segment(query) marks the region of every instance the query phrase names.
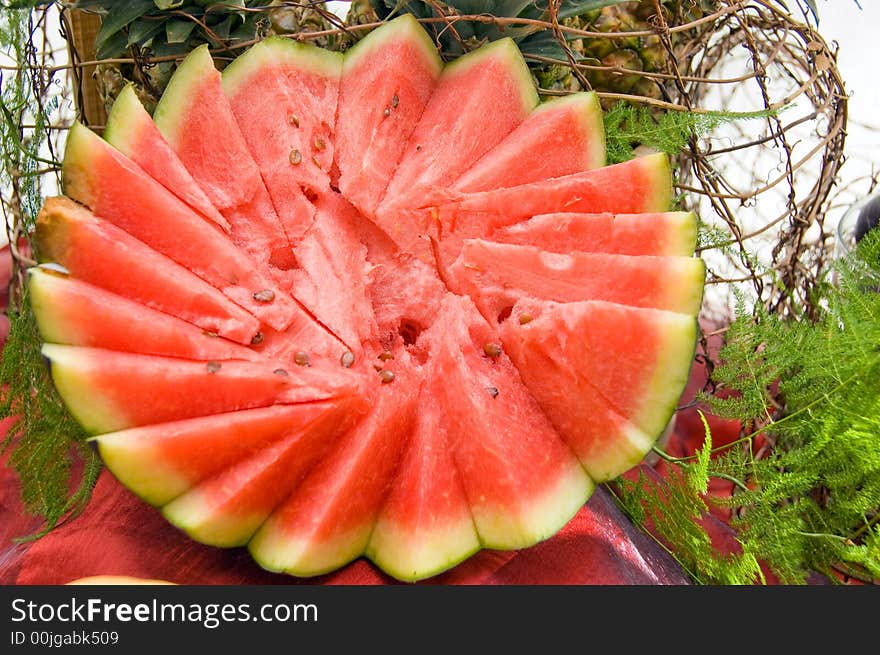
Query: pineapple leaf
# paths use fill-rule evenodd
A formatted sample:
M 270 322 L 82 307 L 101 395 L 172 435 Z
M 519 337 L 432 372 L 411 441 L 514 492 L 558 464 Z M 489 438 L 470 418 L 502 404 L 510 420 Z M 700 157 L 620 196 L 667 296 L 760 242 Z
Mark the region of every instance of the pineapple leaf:
M 136 44 L 140 45 L 145 43 L 156 34 L 160 32 L 164 27 L 162 21 L 143 19 L 137 19 L 130 24 L 126 42 L 126 48 Z
M 103 17 L 101 27 L 96 37 L 95 45 L 97 52 L 102 53 L 106 51 L 105 44 L 122 30 L 155 8 L 152 0 L 127 0 L 122 2 L 114 2 L 107 13 Z
M 166 40 L 168 44 L 184 43 L 188 40 L 196 25 L 194 21 L 170 21 L 165 24 L 166 36 Z

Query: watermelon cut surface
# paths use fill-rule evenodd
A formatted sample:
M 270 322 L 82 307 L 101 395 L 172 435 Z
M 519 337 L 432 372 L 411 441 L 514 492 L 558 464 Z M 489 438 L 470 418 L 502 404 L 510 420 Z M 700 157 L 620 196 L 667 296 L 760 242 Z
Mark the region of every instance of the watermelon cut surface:
M 127 89 L 114 107 L 105 141 L 79 125 L 70 132 L 63 171 L 65 196 L 47 200 L 37 220 L 36 249 L 41 264 L 29 273 L 30 296 L 56 389 L 119 480 L 195 540 L 221 547 L 245 547 L 262 567 L 303 577 L 327 573 L 363 556 L 398 580 L 425 580 L 485 549 L 521 549 L 554 536 L 575 515 L 597 486 L 639 463 L 673 415 L 692 359 L 705 268 L 695 256 L 696 218 L 673 210 L 669 161 L 659 154 L 605 167 L 601 113 L 592 93 L 539 102 L 526 65 L 512 41 L 504 38 L 445 65 L 419 22 L 407 14 L 371 32 L 343 56 L 283 39 L 266 39 L 218 72 L 206 48 L 197 49 L 180 65 L 152 118 Z

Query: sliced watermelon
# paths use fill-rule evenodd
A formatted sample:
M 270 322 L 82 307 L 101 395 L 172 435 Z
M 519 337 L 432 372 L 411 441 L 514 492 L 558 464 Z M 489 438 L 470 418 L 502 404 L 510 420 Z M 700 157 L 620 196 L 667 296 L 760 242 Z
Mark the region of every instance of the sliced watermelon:
M 35 238 L 41 261 L 58 263 L 80 279 L 192 323 L 207 331 L 216 333 L 240 343 L 249 344 L 259 332 L 259 321 L 206 282 L 110 223 L 100 219 L 83 207 L 63 197 L 47 199 L 37 219 Z
M 358 392 L 358 379 L 340 367 L 321 369 L 298 366 L 283 368 L 276 361 L 250 362 L 238 360 L 224 360 L 203 362 L 127 353 L 95 348 L 47 344 L 43 348 L 43 355 L 50 361 L 53 382 L 71 412 L 87 431 L 96 434 L 134 427 L 280 403 L 309 402 L 353 395 Z
M 572 251 L 595 252 L 630 255 L 675 256 L 689 256 L 694 252 L 697 236 L 697 224 L 695 214 L 688 212 L 667 212 L 661 213 L 627 214 L 598 214 L 566 213 L 544 214 L 493 232 L 491 236 L 492 240 L 505 243 L 536 246 L 548 252 L 568 253 Z
M 672 197 L 671 172 L 667 156 L 659 153 L 645 156 L 610 166 L 517 186 L 480 192 L 459 194 L 451 193 L 451 200 L 445 204 L 438 204 L 429 200 L 422 206 L 433 207 L 450 232 L 461 231 L 455 219 L 472 214 L 484 214 L 493 217 L 490 227 L 508 225 L 543 213 L 564 212 L 598 213 L 602 212 L 629 213 L 662 212 L 668 210 Z
M 374 31 L 343 57 L 277 38 L 260 43 L 220 75 L 203 46 L 180 65 L 151 122 L 130 89 L 123 93 L 110 119 L 109 144 L 79 127 L 73 128 L 65 166 L 66 190 L 95 211 L 67 199 L 49 199 L 37 222 L 36 253 L 56 267 L 31 273 L 31 292 L 55 386 L 73 415 L 95 438 L 111 470 L 195 539 L 219 546 L 245 545 L 266 568 L 305 576 L 331 571 L 362 554 L 399 580 L 418 580 L 438 574 L 483 548 L 524 548 L 555 533 L 590 495 L 596 481 L 610 479 L 639 461 L 670 419 L 691 360 L 705 269 L 694 257 L 695 218 L 669 209 L 672 191 L 669 163 L 663 154 L 602 167 L 601 123 L 593 94 L 579 94 L 540 105 L 524 61 L 511 40 L 500 40 L 444 66 L 419 22 L 407 14 Z
M 303 210 L 304 195 L 312 196 L 328 192 L 333 158 L 333 136 L 336 118 L 336 108 L 343 55 L 281 37 L 271 37 L 255 45 L 225 69 L 222 75 L 222 84 L 239 127 L 262 174 L 263 179 L 292 242 L 296 244 L 308 228 L 310 212 Z
M 193 50 L 177 68 L 154 112 L 154 122 L 167 141 L 211 201 L 230 223 L 234 242 L 261 263 L 267 262 L 281 268 L 290 267 L 289 243 L 286 226 L 308 226 L 311 222 L 311 206 L 298 195 L 290 195 L 284 214 L 286 220 L 282 224 L 263 181 L 261 172 L 250 153 L 221 85 L 221 76 L 214 63 L 205 44 Z
M 602 167 L 605 163 L 604 127 L 600 105 L 596 93 L 576 93 L 542 103 L 519 126 L 456 181 L 452 188 L 465 192 L 476 192 L 521 185 Z
M 481 546 L 458 470 L 451 452 L 452 443 L 446 429 L 447 416 L 440 404 L 440 391 L 443 385 L 442 370 L 431 362 L 426 370 L 425 381 L 419 392 L 419 406 L 415 426 L 364 553 L 383 570 L 400 580 L 415 581 L 430 577 L 452 567 L 479 550 Z
M 109 292 L 99 287 L 50 270 L 36 267 L 29 269 L 28 282 L 29 299 L 42 337 L 47 343 L 87 346 L 137 353 L 168 356 L 199 360 L 237 359 L 254 360 L 259 357 L 254 351 L 206 331 L 175 317 Z
M 448 439 L 482 545 L 489 548 L 510 549 L 526 547 L 553 535 L 576 513 L 591 495 L 594 485 L 570 449 L 561 439 L 522 383 L 516 370 L 503 353 L 492 356 L 485 349 L 498 344 L 497 336 L 468 299 L 448 295 L 435 326 L 442 326 L 442 330 L 425 332 L 425 338 L 443 378 L 443 402 L 446 409 Z
M 161 134 L 137 96 L 133 84 L 129 84 L 118 95 L 111 109 L 103 135 L 108 142 L 166 188 L 194 209 L 223 228 L 227 233 L 231 229 L 228 222 L 210 201 L 189 173 Z
M 164 505 L 208 478 L 225 470 L 286 436 L 309 427 L 334 407 L 332 400 L 292 405 L 281 405 L 237 411 L 139 427 L 100 435 L 92 439 L 97 442 L 103 460 L 108 467 L 126 486 L 151 504 L 158 506 Z
M 554 213 L 645 213 L 666 211 L 671 201 L 671 170 L 666 156 L 658 154 L 643 157 L 618 164 L 518 186 L 473 193 L 459 193 L 455 191 L 440 191 L 434 194 L 424 194 L 421 208 L 399 211 L 385 217 L 382 226 L 401 248 L 428 261 L 435 258 L 430 249 L 431 239 L 439 241 L 442 263 L 451 262 L 457 255 L 463 239 L 484 236 L 496 230 L 541 214 Z
M 233 300 L 276 329 L 283 329 L 291 323 L 298 308 L 288 296 L 255 270 L 254 261 L 235 247 L 221 231 L 210 226 L 205 220 L 112 147 L 82 125 L 74 124 L 67 138 L 63 167 L 63 180 L 66 195 L 85 204 L 97 215 L 111 222 L 158 251 L 197 274 Z M 273 298 L 267 302 L 256 301 L 254 294 L 261 291 L 271 292 Z
M 399 165 L 389 184 L 379 210 L 380 225 L 394 220 L 397 208 L 418 205 L 424 193 L 438 185 L 443 186 L 456 179 L 519 125 L 538 104 L 538 97 L 527 66 L 512 39 L 506 38 L 491 43 L 468 54 L 445 66 L 432 95 L 409 140 Z M 474 87 L 480 87 L 481 93 L 473 93 Z
M 208 479 L 175 499 L 163 507 L 162 513 L 172 523 L 200 542 L 226 547 L 244 545 L 284 499 L 295 489 L 309 469 L 327 453 L 342 433 L 351 426 L 355 412 L 331 411 L 323 414 L 319 419 L 292 431 L 283 438 L 239 461 L 232 467 Z
M 341 79 L 335 143 L 335 161 L 339 175 L 338 186 L 343 195 L 366 215 L 372 216 L 403 153 L 407 142 L 433 91 L 443 64 L 429 36 L 411 14 L 404 14 L 370 33 L 345 54 Z
M 689 257 L 662 257 L 573 252 L 566 254 L 546 252 L 531 246 L 503 244 L 482 240 L 466 240 L 460 256 L 449 269 L 456 289 L 471 296 L 486 317 L 496 317 L 523 296 L 562 302 L 585 300 L 601 300 L 695 315 L 701 304 L 705 267 L 701 259 Z
M 615 477 L 640 461 L 671 418 L 688 377 L 696 344 L 696 321 L 695 316 L 601 302 L 581 302 L 564 304 L 525 302 L 515 306 L 511 318 L 502 324 L 501 332 L 504 348 L 516 364 L 526 384 L 543 409 L 578 455 L 586 468 L 598 482 Z M 604 422 L 609 433 L 595 429 L 600 421 Z M 517 319 L 525 314 L 531 318 L 526 323 Z
M 394 388 L 384 385 L 379 389 L 369 416 L 342 439 L 332 452 L 311 471 L 303 482 L 266 522 L 248 546 L 254 557 L 266 569 L 302 576 L 312 576 L 334 570 L 358 557 L 366 548 L 378 514 L 412 430 L 417 407 L 416 398 L 420 381 L 410 365 L 404 363 L 405 352 L 400 352 L 389 369 L 395 372 Z

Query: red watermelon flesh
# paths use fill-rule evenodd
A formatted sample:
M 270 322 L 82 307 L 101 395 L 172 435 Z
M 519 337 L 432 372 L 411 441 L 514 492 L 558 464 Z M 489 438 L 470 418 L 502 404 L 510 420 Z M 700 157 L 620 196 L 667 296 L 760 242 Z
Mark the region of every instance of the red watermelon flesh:
M 404 14 L 389 27 L 371 32 L 346 53 L 343 62 L 335 139 L 338 186 L 343 195 L 366 215 L 372 216 L 402 155 L 407 142 L 431 95 L 444 65 L 428 35 L 410 14 Z
M 418 202 L 424 192 L 437 186 L 446 187 L 495 146 L 525 119 L 539 102 L 527 68 L 513 41 L 509 38 L 499 40 L 466 55 L 445 67 L 418 123 L 415 127 L 378 211 L 380 225 L 395 221 L 397 208 L 409 206 Z M 482 93 L 471 92 L 477 83 Z
M 566 253 L 574 251 L 635 255 L 672 256 L 691 256 L 696 246 L 697 226 L 695 214 L 688 212 L 664 212 L 637 214 L 610 214 L 559 213 L 539 215 L 522 222 L 494 231 L 491 236 L 492 240 L 504 243 L 536 246 L 548 252 Z
M 272 37 L 258 43 L 224 70 L 222 84 L 237 122 L 257 164 L 270 195 L 292 243 L 296 244 L 309 227 L 308 218 L 310 213 L 302 200 L 328 190 L 333 159 L 333 139 L 342 55 L 282 37 Z
M 153 505 L 162 506 L 208 478 L 223 471 L 292 433 L 307 428 L 335 408 L 333 400 L 293 405 L 281 405 L 236 411 L 138 427 L 104 434 L 95 438 L 104 462 L 127 487 Z
M 504 354 L 488 355 L 485 348 L 499 345 L 498 335 L 480 315 L 471 300 L 450 294 L 446 297 L 437 322 L 423 335 L 443 381 L 442 407 L 446 408 L 448 444 L 452 452 L 481 542 L 484 547 L 503 549 L 522 548 L 547 538 L 559 530 L 579 509 L 592 493 L 593 484 L 570 449 L 560 438 L 532 395 L 523 386 L 518 372 Z
M 47 344 L 43 348 L 43 355 L 50 361 L 53 380 L 62 398 L 84 428 L 94 434 L 222 412 L 287 403 L 308 402 L 358 394 L 359 379 L 345 371 L 322 367 L 283 366 L 277 362 L 230 360 L 200 362 L 173 358 L 143 355 L 95 348 Z
M 521 372 L 524 381 L 547 415 L 578 455 L 590 475 L 599 482 L 615 477 L 640 461 L 671 417 L 682 386 L 686 384 L 696 341 L 696 322 L 693 316 L 597 301 L 576 302 L 563 304 L 526 301 L 516 304 L 510 316 L 499 327 L 504 348 Z M 565 385 L 557 382 L 568 377 Z
M 74 124 L 68 136 L 63 167 L 63 179 L 65 194 L 89 207 L 94 213 L 123 229 L 164 255 L 188 268 L 224 293 L 228 297 L 277 329 L 283 329 L 291 323 L 298 309 L 295 303 L 257 270 L 252 259 L 235 247 L 224 234 L 212 226 L 205 227 L 205 220 L 147 175 L 132 162 L 80 124 Z M 260 302 L 254 299 L 254 292 L 272 291 L 272 302 Z
M 398 334 L 408 344 L 414 344 L 420 333 L 434 321 L 447 289 L 434 268 L 404 253 L 394 258 L 385 258 L 374 264 L 370 272 L 370 297 L 374 309 L 381 342 L 390 344 Z
M 531 246 L 503 244 L 482 240 L 466 240 L 460 256 L 449 269 L 456 288 L 472 297 L 486 317 L 496 317 L 523 296 L 562 302 L 585 300 L 599 300 L 667 310 L 695 315 L 701 304 L 704 267 L 702 260 L 686 257 L 631 256 L 601 253 L 572 252 L 568 254 L 546 252 Z
M 642 213 L 667 211 L 671 200 L 671 172 L 665 155 L 649 155 L 622 163 L 532 183 L 473 193 L 461 193 L 454 190 L 440 190 L 432 194 L 424 194 L 419 200 L 420 207 L 397 212 L 382 222 L 384 228 L 400 247 L 429 260 L 435 257 L 430 246 L 430 237 L 438 241 L 442 262 L 451 262 L 457 255 L 463 239 L 484 236 L 497 229 L 512 225 L 541 214 L 558 213 Z
M 216 333 L 240 343 L 249 344 L 259 332 L 259 321 L 206 282 L 110 223 L 100 219 L 83 207 L 63 197 L 47 199 L 38 217 L 35 238 L 42 261 L 58 263 L 80 279 L 192 323 L 205 330 Z
M 298 266 L 292 273 L 292 290 L 294 295 L 356 355 L 362 354 L 363 345 L 375 340 L 377 328 L 368 294 L 367 278 L 370 267 L 367 261 L 367 249 L 358 238 L 357 223 L 362 220 L 359 213 L 342 198 L 334 194 L 324 196 L 316 201 L 316 211 L 314 223 L 295 248 L 294 253 Z
M 195 210 L 216 223 L 228 233 L 230 229 L 229 223 L 210 201 L 189 173 L 161 134 L 135 93 L 134 86 L 130 84 L 123 89 L 114 102 L 103 134 L 107 142 L 139 166 L 148 174 Z
M 221 85 L 221 74 L 216 70 L 206 45 L 194 49 L 179 66 L 169 83 L 154 113 L 153 119 L 162 134 L 211 201 L 231 224 L 233 241 L 259 263 L 269 263 L 281 268 L 290 267 L 288 225 L 295 229 L 311 224 L 311 206 L 296 194 L 286 198 L 285 221 L 280 220 L 262 178 L 262 173 L 251 155 Z
M 289 434 L 196 486 L 173 500 L 162 508 L 163 515 L 172 523 L 185 531 L 196 540 L 224 547 L 244 545 L 279 505 L 297 486 L 311 467 L 329 452 L 333 444 L 352 422 L 355 412 L 346 412 L 343 406 L 326 412 L 318 419 L 293 430 Z
M 59 393 L 77 419 L 96 437 L 111 469 L 195 539 L 220 546 L 245 545 L 263 566 L 304 576 L 330 571 L 362 553 L 390 574 L 407 581 L 431 577 L 485 547 L 524 548 L 556 532 L 589 496 L 595 483 L 638 461 L 675 407 L 701 289 L 703 266 L 691 257 L 694 219 L 666 212 L 672 188 L 666 158 L 656 156 L 600 169 L 597 119 L 587 95 L 539 106 L 526 66 L 509 40 L 495 44 L 444 68 L 412 16 L 384 24 L 343 59 L 337 99 L 332 95 L 337 57 L 271 40 L 228 69 L 223 82 L 204 48 L 192 54 L 178 70 L 154 117 L 162 135 L 187 171 L 155 169 L 157 140 L 138 111 L 118 109 L 136 135 L 114 134 L 128 158 L 99 142 L 92 153 L 76 146 L 96 140 L 81 134 L 74 139 L 69 161 L 84 168 L 72 189 L 115 190 L 120 228 L 68 200 L 50 200 L 38 227 L 39 255 L 68 268 L 69 278 L 35 272 L 40 321 L 49 344 L 44 347 Z M 247 258 L 250 273 L 271 279 L 273 285 L 235 303 L 187 269 L 213 262 L 215 238 L 221 262 Z M 315 168 L 291 162 L 289 148 L 297 129 L 327 135 Z M 146 228 L 144 209 L 124 194 L 128 182 L 150 192 L 163 227 Z M 294 308 L 289 325 L 281 326 L 259 307 L 287 293 Z M 232 227 L 229 237 L 198 206 L 189 178 Z M 175 223 L 186 225 L 178 252 L 189 258 L 177 263 L 164 253 Z M 641 306 L 674 308 L 686 315 L 681 320 Z M 531 150 L 540 142 L 556 154 L 547 162 Z M 596 310 L 609 295 L 624 313 Z M 624 347 L 640 349 L 632 361 L 617 362 Z M 217 332 L 238 344 L 201 333 Z
M 42 338 L 48 343 L 87 346 L 137 353 L 203 360 L 238 359 L 255 361 L 259 356 L 252 350 L 204 330 L 175 317 L 83 281 L 47 269 L 29 268 L 28 283 L 29 298 Z
M 605 165 L 604 127 L 598 97 L 593 93 L 578 93 L 542 103 L 515 129 L 499 144 L 480 159 L 454 183 L 454 189 L 465 192 L 475 192 L 520 185 L 598 168 Z
M 442 370 L 433 359 L 424 370 L 424 381 L 419 390 L 419 402 L 415 425 L 364 553 L 384 571 L 401 580 L 419 580 L 448 569 L 478 551 L 481 547 L 461 478 L 452 455 L 452 442 L 446 428 L 447 416 L 440 402 L 443 385 Z
M 339 442 L 331 453 L 311 470 L 303 482 L 267 521 L 249 544 L 250 551 L 263 567 L 275 571 L 283 571 L 301 576 L 311 576 L 334 570 L 360 556 L 365 550 L 389 486 L 394 478 L 400 458 L 412 431 L 416 412 L 420 375 L 409 362 L 405 351 L 398 351 L 394 360 L 385 366 L 394 372 L 400 386 L 395 394 L 378 392 L 369 415 Z

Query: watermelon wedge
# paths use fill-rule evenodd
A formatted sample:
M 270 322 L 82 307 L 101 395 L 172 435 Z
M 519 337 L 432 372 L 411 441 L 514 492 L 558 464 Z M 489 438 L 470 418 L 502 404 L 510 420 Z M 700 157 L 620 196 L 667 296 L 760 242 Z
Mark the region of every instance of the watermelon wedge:
M 501 340 L 532 394 L 566 441 L 574 450 L 594 480 L 603 481 L 616 477 L 641 460 L 673 414 L 682 386 L 687 382 L 691 360 L 696 344 L 696 322 L 693 315 L 594 301 L 559 304 L 525 301 L 514 306 L 510 319 L 500 325 Z M 561 377 L 570 379 L 562 390 L 556 381 Z M 524 315 L 531 318 L 527 321 L 517 320 Z M 601 421 L 604 430 L 596 429 Z M 573 385 L 579 393 L 571 393 Z
M 604 127 L 598 97 L 593 93 L 578 93 L 542 103 L 508 136 L 479 160 L 455 182 L 454 189 L 465 192 L 476 192 L 521 185 L 602 167 L 605 163 Z
M 48 343 L 96 347 L 127 352 L 175 357 L 198 360 L 213 360 L 230 359 L 256 360 L 259 356 L 252 350 L 199 328 L 173 316 L 156 310 L 83 281 L 46 269 L 36 267 L 29 269 L 28 282 L 29 298 L 42 338 Z
M 127 85 L 114 101 L 104 132 L 106 141 L 139 166 L 148 174 L 192 208 L 216 223 L 228 233 L 231 229 L 228 222 L 210 201 L 163 137 L 136 95 L 133 85 Z
M 153 118 L 159 130 L 210 200 L 230 223 L 233 241 L 259 263 L 268 263 L 284 270 L 291 265 L 288 250 L 290 245 L 288 229 L 298 230 L 311 223 L 311 206 L 298 195 L 289 195 L 282 222 L 264 184 L 261 171 L 251 155 L 229 102 L 222 89 L 221 76 L 214 66 L 206 44 L 193 50 L 177 68 L 154 112 Z
M 670 210 L 672 187 L 668 159 L 659 154 L 605 167 L 602 117 L 590 93 L 539 103 L 527 66 L 512 40 L 501 39 L 445 65 L 417 19 L 407 14 L 381 25 L 343 56 L 287 40 L 267 38 L 219 72 L 204 46 L 182 62 L 151 120 L 128 89 L 114 107 L 106 142 L 79 125 L 71 131 L 64 167 L 66 197 L 47 199 L 37 221 L 35 250 L 43 264 L 29 272 L 30 295 L 55 388 L 115 476 L 195 540 L 220 547 L 245 547 L 261 566 L 301 577 L 328 573 L 362 556 L 401 581 L 428 579 L 484 549 L 521 549 L 553 537 L 586 502 L 597 485 L 639 463 L 674 414 L 692 361 L 705 272 L 694 253 L 697 224 L 693 214 Z
M 335 163 L 338 169 L 338 186 L 343 195 L 366 215 L 372 216 L 402 155 L 407 142 L 433 92 L 443 64 L 430 38 L 411 14 L 404 14 L 370 33 L 345 54 L 341 75 L 335 143 L 336 151 Z
M 494 231 L 542 214 L 567 213 L 650 213 L 668 211 L 671 200 L 671 174 L 667 158 L 663 155 L 648 155 L 630 161 L 531 183 L 472 193 L 463 193 L 447 189 L 424 194 L 412 203 L 419 206 L 397 211 L 382 218 L 379 223 L 402 249 L 416 254 L 426 261 L 438 259 L 430 250 L 430 240 L 439 241 L 442 262 L 447 263 L 455 259 L 461 246 L 462 239 L 484 236 Z
M 504 243 L 536 246 L 547 252 L 567 253 L 573 251 L 631 255 L 668 256 L 690 256 L 696 247 L 697 233 L 697 223 L 695 215 L 689 212 L 666 212 L 661 213 L 627 214 L 598 214 L 566 213 L 544 214 L 493 232 L 491 236 L 492 240 Z
M 358 389 L 357 379 L 341 370 L 318 371 L 308 367 L 284 368 L 270 361 L 250 362 L 238 360 L 226 360 L 201 362 L 120 352 L 94 348 L 45 344 L 42 353 L 50 363 L 53 380 L 62 398 L 84 428 L 94 434 L 229 411 L 280 404 L 316 401 L 356 394 Z
M 297 308 L 295 303 L 255 269 L 253 260 L 239 250 L 216 228 L 205 229 L 205 220 L 93 133 L 77 123 L 69 132 L 63 164 L 63 182 L 66 195 L 84 204 L 99 216 L 111 222 L 166 256 L 189 269 L 222 291 L 225 295 L 277 329 L 283 329 L 291 323 Z M 260 302 L 253 297 L 255 293 L 264 290 L 272 293 L 271 302 Z
M 182 267 L 158 253 L 114 225 L 97 217 L 86 209 L 63 196 L 46 200 L 38 217 L 35 238 L 41 261 L 60 264 L 77 278 L 190 322 L 204 329 L 244 344 L 250 344 L 259 333 L 259 321 L 212 286 Z M 98 252 L 103 253 L 99 258 L 92 255 Z
M 446 414 L 441 405 L 442 372 L 433 360 L 429 365 L 419 393 L 419 405 L 416 423 L 364 553 L 382 569 L 398 579 L 412 581 L 423 579 L 454 566 L 479 550 L 481 546 L 465 491 L 451 451 L 452 441 L 446 429 Z
M 297 243 L 309 226 L 310 211 L 304 198 L 328 191 L 333 158 L 333 139 L 342 55 L 278 36 L 260 42 L 226 68 L 222 75 L 222 85 L 236 120 L 255 160 L 277 211 L 292 242 Z
M 486 317 L 496 317 L 523 296 L 563 302 L 586 300 L 599 300 L 669 310 L 693 315 L 698 312 L 702 298 L 704 267 L 702 260 L 690 257 L 634 256 L 574 251 L 568 254 L 546 252 L 532 246 L 503 244 L 477 239 L 466 240 L 460 256 L 450 268 L 451 280 L 458 290 L 471 296 Z
M 281 405 L 216 414 L 107 433 L 94 438 L 105 464 L 130 489 L 153 505 L 162 506 L 208 478 L 229 468 L 244 459 L 292 433 L 307 428 L 334 408 L 332 400 L 292 405 Z
M 499 40 L 472 52 L 449 64 L 445 67 L 419 121 L 409 139 L 399 165 L 388 186 L 383 202 L 385 208 L 379 207 L 380 225 L 388 220 L 381 215 L 395 212 L 396 208 L 417 202 L 425 191 L 456 179 L 496 145 L 525 119 L 538 103 L 538 97 L 526 65 L 514 42 L 510 38 Z M 470 93 L 478 83 L 484 92 L 478 94 Z M 445 138 L 450 134 L 456 135 L 455 139 Z

